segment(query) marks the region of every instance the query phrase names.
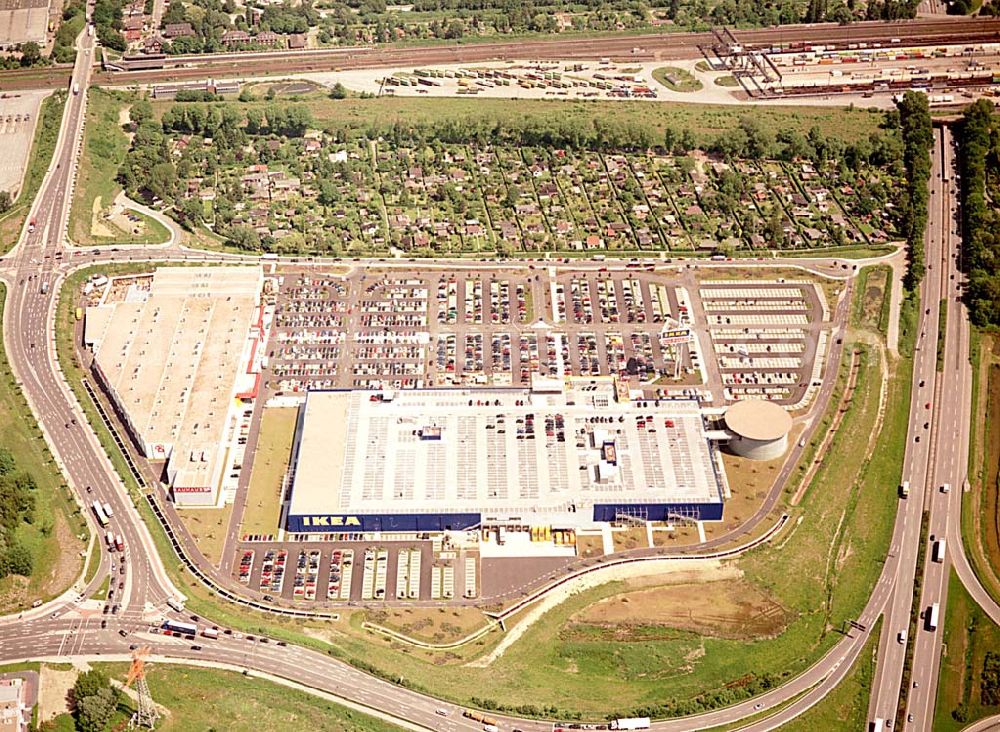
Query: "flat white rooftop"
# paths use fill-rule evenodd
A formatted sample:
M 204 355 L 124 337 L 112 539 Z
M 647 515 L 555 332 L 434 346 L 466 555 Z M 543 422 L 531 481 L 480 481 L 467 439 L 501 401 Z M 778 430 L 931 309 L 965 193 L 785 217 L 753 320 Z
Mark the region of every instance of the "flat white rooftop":
M 481 513 L 485 516 L 576 513 L 598 504 L 720 503 L 721 491 L 699 407 L 695 401 L 647 401 L 642 404 L 614 402 L 609 389 L 538 394 L 518 389 L 429 390 L 396 391 L 388 401 L 369 391 L 315 391 L 308 394 L 300 420 L 290 515 L 328 514 Z
M 115 394 L 147 456 L 157 458 L 171 457 L 171 469 L 178 469 L 173 481 L 174 486 L 201 487 L 213 475 L 229 407 L 248 344 L 248 334 L 259 302 L 263 281 L 262 267 L 169 267 L 157 269 L 147 296 L 87 309 L 86 335 L 106 384 Z

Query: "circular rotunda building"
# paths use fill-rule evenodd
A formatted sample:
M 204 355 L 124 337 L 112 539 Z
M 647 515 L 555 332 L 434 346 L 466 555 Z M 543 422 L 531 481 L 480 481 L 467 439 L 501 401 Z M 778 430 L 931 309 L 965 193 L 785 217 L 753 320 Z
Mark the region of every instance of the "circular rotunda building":
M 734 453 L 745 458 L 764 461 L 774 459 L 783 455 L 787 448 L 787 437 L 792 425 L 792 418 L 785 409 L 775 403 L 758 399 L 748 399 L 734 403 L 725 412 L 725 420 L 728 431 L 733 434 L 728 446 Z

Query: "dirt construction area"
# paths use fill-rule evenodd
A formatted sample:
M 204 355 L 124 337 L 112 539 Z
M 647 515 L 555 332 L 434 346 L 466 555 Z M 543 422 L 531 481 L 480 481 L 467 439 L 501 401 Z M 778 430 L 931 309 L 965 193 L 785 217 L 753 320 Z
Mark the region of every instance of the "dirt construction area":
M 23 175 L 30 154 L 37 118 L 42 100 L 49 93 L 42 91 L 11 94 L 0 100 L 0 147 L 5 153 L 0 159 L 0 191 L 8 191 L 15 199 L 21 188 Z M 0 19 L 4 15 L 0 10 Z
M 573 618 L 573 623 L 606 628 L 615 640 L 638 640 L 656 632 L 654 626 L 731 639 L 754 639 L 776 636 L 787 624 L 788 612 L 758 587 L 746 581 L 733 579 L 710 582 L 689 582 L 649 588 L 617 595 L 590 606 Z

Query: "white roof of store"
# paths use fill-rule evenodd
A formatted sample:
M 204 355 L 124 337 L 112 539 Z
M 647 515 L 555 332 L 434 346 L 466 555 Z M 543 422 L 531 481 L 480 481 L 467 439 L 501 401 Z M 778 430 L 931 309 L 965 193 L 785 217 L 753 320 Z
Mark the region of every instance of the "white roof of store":
M 308 393 L 300 430 L 290 514 L 351 513 L 440 513 L 479 512 L 485 515 L 571 512 L 604 503 L 716 502 L 722 498 L 698 403 L 686 400 L 621 404 L 612 400 L 608 407 L 594 408 L 593 402 L 564 394 L 534 394 L 522 389 L 428 390 L 400 390 L 391 402 L 372 401 L 373 391 L 316 391 Z M 601 452 L 587 433 L 606 430 L 617 452 L 617 469 L 602 471 L 608 482 L 596 481 Z M 563 418 L 565 442 L 546 434 L 546 418 Z M 529 414 L 533 415 L 535 439 L 518 438 Z M 638 418 L 652 417 L 642 428 Z
M 87 339 L 94 344 L 96 362 L 140 438 L 148 445 L 165 444 L 176 452 L 172 459 L 179 471 L 173 483 L 184 486 L 200 486 L 213 472 L 230 400 L 234 395 L 238 376 L 263 283 L 263 269 L 258 266 L 244 267 L 169 267 L 157 269 L 147 297 L 141 301 L 116 302 L 87 310 Z

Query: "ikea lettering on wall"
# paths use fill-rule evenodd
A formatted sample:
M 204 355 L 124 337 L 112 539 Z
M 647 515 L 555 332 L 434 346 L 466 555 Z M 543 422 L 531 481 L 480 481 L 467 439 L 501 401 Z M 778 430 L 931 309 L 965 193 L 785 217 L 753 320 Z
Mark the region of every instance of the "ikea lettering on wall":
M 304 516 L 302 520 L 305 527 L 353 526 L 361 527 L 361 523 L 358 517 L 352 516 L 318 515 L 316 516 Z

